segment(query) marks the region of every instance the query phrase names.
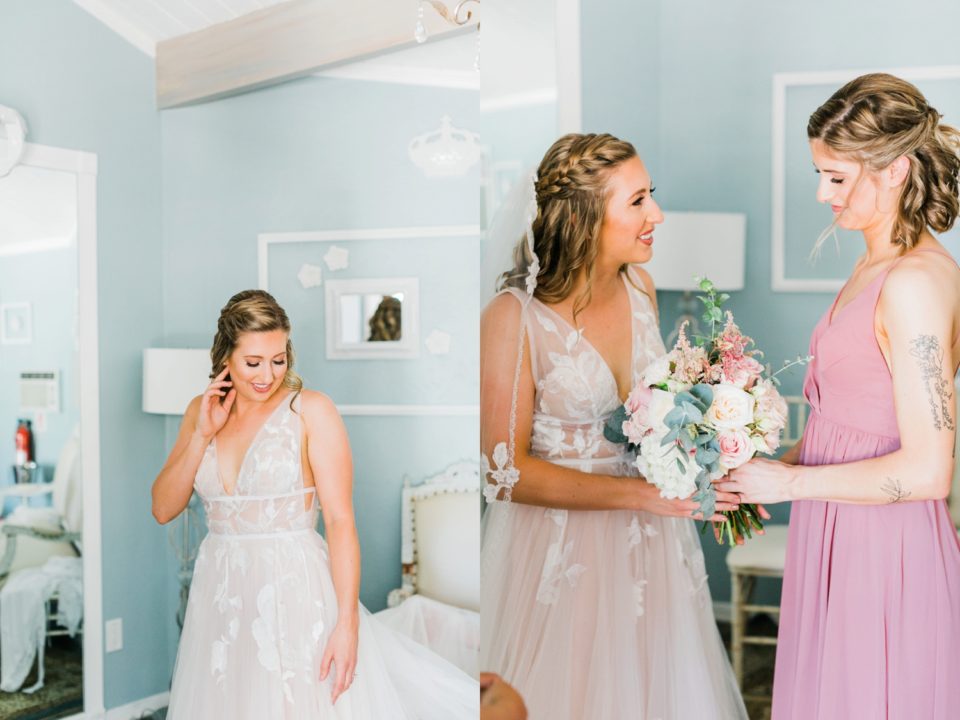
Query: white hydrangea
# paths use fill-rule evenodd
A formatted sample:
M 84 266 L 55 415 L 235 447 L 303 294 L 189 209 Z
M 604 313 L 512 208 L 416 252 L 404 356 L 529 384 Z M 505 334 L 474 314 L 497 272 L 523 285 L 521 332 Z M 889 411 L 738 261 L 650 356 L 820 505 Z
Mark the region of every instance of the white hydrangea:
M 684 462 L 682 451 L 675 445 L 662 446 L 662 440 L 665 433 L 651 433 L 642 440 L 635 464 L 642 475 L 650 482 L 660 489 L 662 497 L 669 499 L 686 498 L 692 495 L 696 490 L 696 478 L 701 469 L 692 458 Z M 685 471 L 681 472 L 678 460 L 684 465 Z

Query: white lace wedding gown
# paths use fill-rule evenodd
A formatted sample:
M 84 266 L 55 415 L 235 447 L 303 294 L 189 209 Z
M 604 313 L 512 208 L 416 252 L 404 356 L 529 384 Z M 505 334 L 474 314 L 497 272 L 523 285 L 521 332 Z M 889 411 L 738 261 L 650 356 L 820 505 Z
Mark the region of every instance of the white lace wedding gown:
M 361 607 L 357 676 L 351 688 L 332 705 L 330 699 L 335 674 L 319 682 L 320 665 L 327 639 L 337 619 L 337 602 L 330 571 L 326 541 L 315 530 L 318 510 L 315 490 L 302 487 L 300 398 L 284 400 L 256 435 L 242 463 L 234 496 L 225 494 L 218 472 L 215 441 L 208 446 L 197 473 L 195 487 L 205 506 L 209 531 L 199 550 L 175 669 L 167 718 L 174 720 L 327 720 L 474 720 L 478 715 L 478 683 L 451 664 L 411 640 L 385 627 Z
M 701 547 L 694 521 L 631 511 L 571 511 L 498 501 L 487 506 L 483 525 L 481 619 L 481 668 L 499 673 L 522 693 L 533 720 L 689 720 L 736 720 L 747 716 L 714 619 Z M 531 444 L 532 454 L 561 466 L 610 475 L 637 475 L 620 447 L 603 438 L 604 420 L 620 405 L 615 378 L 597 351 L 552 309 L 534 298 L 524 310 L 536 391 Z M 625 279 L 633 315 L 633 383 L 649 362 L 665 352 L 651 301 Z M 522 303 L 523 293 L 511 291 Z

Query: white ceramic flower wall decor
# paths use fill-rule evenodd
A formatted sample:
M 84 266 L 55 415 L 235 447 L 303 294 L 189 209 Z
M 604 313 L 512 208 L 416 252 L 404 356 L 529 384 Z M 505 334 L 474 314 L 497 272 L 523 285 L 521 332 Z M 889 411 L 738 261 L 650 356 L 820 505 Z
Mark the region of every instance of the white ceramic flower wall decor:
M 335 246 L 332 246 L 323 257 L 324 261 L 327 266 L 328 270 L 333 271 L 341 270 L 347 268 L 349 264 L 349 250 Z
M 449 353 L 451 344 L 451 335 L 435 328 L 428 336 L 425 341 L 426 349 L 433 355 L 445 355 Z
M 303 288 L 307 289 L 318 286 L 322 284 L 322 268 L 318 266 L 310 264 L 303 264 L 298 272 L 297 277 Z
M 22 116 L 15 110 L 6 106 L 0 105 L 0 138 L 6 141 L 0 148 L 4 146 L 4 152 L 0 153 L 0 178 L 8 175 L 19 162 L 24 152 L 25 140 L 27 131 L 26 124 Z

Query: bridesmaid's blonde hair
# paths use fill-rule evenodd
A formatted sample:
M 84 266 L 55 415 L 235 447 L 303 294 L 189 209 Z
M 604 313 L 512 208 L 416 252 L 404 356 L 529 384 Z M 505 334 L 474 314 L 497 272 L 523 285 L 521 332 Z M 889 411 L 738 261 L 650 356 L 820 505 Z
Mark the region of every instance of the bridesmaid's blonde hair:
M 252 332 L 265 332 L 281 330 L 288 334 L 286 346 L 287 366 L 282 385 L 294 391 L 294 398 L 302 390 L 303 382 L 299 375 L 293 371 L 295 356 L 292 343 L 289 338 L 290 322 L 284 310 L 268 292 L 261 290 L 246 290 L 233 295 L 221 310 L 216 333 L 210 353 L 211 361 L 211 378 L 216 377 L 226 365 L 228 359 L 235 349 L 242 334 Z
M 952 227 L 960 209 L 958 194 L 958 175 L 960 171 L 960 131 L 941 122 L 941 114 L 928 104 L 922 93 L 911 83 L 889 74 L 874 73 L 861 76 L 843 86 L 811 115 L 807 127 L 808 139 L 821 141 L 836 154 L 852 158 L 870 172 L 880 171 L 903 155 L 910 161 L 910 170 L 902 189 L 891 241 L 905 251 L 915 246 L 927 226 L 938 232 L 945 232 Z M 817 248 L 835 228 L 836 221 L 819 237 Z
M 535 297 L 546 303 L 557 303 L 571 294 L 579 270 L 585 267 L 587 280 L 583 294 L 575 300 L 573 311 L 574 318 L 590 301 L 594 266 L 598 254 L 600 229 L 604 220 L 608 181 L 612 172 L 624 162 L 638 156 L 634 146 L 609 134 L 581 134 L 571 133 L 561 137 L 550 147 L 539 165 L 535 188 L 538 211 L 533 225 L 534 249 L 540 264 Z M 532 260 L 525 238 L 520 238 L 514 251 L 514 267 L 500 276 L 499 289 L 510 287 L 524 288 L 528 268 Z

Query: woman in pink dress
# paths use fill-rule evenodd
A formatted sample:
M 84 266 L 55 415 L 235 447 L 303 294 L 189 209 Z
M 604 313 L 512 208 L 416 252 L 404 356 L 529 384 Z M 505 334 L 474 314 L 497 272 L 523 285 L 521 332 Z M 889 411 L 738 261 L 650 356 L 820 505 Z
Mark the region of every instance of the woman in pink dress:
M 947 232 L 958 214 L 959 132 L 941 123 L 939 114 L 913 85 L 890 75 L 871 73 L 846 84 L 812 115 L 807 128 L 814 164 L 820 176 L 817 199 L 832 206 L 836 226 L 862 231 L 867 248 L 845 286 L 814 330 L 804 392 L 812 412 L 801 443 L 780 462 L 754 460 L 717 485 L 722 490 L 741 493 L 744 502 L 792 502 L 773 699 L 774 720 L 913 718 L 943 720 L 960 716 L 960 543 L 944 501 L 950 489 L 957 416 L 953 380 L 960 357 L 960 268 L 930 231 Z

